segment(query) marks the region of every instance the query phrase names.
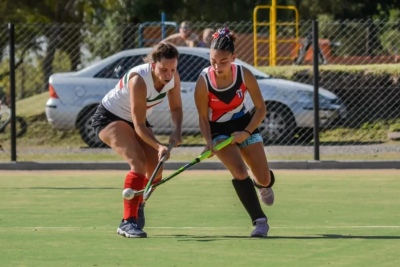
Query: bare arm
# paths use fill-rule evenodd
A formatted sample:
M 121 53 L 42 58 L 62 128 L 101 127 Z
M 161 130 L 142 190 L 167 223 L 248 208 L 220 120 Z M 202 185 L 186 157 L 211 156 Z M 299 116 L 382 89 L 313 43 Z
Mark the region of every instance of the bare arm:
M 170 35 L 163 39 L 162 41 L 165 42 L 169 42 L 173 43 L 176 42 L 177 39 L 181 38 L 179 34 L 180 33 L 177 33 Z
M 200 75 L 196 83 L 195 92 L 194 94 L 196 107 L 198 112 L 199 120 L 199 124 L 201 132 L 207 144 L 207 148 L 211 149 L 213 148 L 212 143 L 212 138 L 211 131 L 209 123 L 208 108 L 208 103 L 209 101 L 208 96 L 208 92 L 204 78 Z
M 168 98 L 171 115 L 172 122 L 174 123 L 175 127 L 175 129 L 169 140 L 171 144 L 172 142 L 176 146 L 182 143 L 182 129 L 183 113 L 182 109 L 181 90 L 181 86 L 179 74 L 176 72 L 174 76 L 174 79 L 175 83 L 174 88 L 169 91 L 168 94 Z
M 243 67 L 244 78 L 247 89 L 254 104 L 255 112 L 252 118 L 252 119 L 245 129 L 246 130 L 250 132 L 252 132 L 259 126 L 266 115 L 266 108 L 260 89 L 256 79 L 254 76 L 247 68 Z
M 189 37 L 187 41 L 186 42 L 189 47 L 197 47 L 199 42 L 198 36 L 196 34 L 192 33 Z
M 147 111 L 146 102 L 147 89 L 143 78 L 136 74 L 131 74 L 128 85 L 130 92 L 131 114 L 135 129 L 136 134 L 145 142 L 154 148 L 159 151 L 165 148 L 155 137 L 151 130 L 146 126 L 146 109 Z

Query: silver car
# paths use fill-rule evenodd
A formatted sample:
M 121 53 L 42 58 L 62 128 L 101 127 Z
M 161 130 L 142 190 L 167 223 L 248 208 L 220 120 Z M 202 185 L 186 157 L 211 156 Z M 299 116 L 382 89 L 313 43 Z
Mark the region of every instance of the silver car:
M 150 53 L 151 48 L 141 48 L 119 52 L 77 72 L 56 73 L 50 76 L 49 81 L 50 97 L 46 104 L 46 115 L 49 123 L 56 129 L 64 130 L 79 129 L 81 139 L 91 147 L 105 146 L 96 136 L 91 126 L 91 118 L 97 106 L 105 94 L 114 86 L 127 70 L 136 65 L 143 63 L 143 58 Z M 271 77 L 237 58 L 236 63 L 242 64 L 254 74 L 259 84 L 268 112 L 260 128 L 265 141 L 277 143 L 291 141 L 296 135 L 309 133 L 313 128 L 314 121 L 313 106 L 313 87 L 309 85 Z M 184 134 L 195 134 L 199 133 L 198 119 L 194 99 L 194 93 L 195 83 L 202 69 L 209 66 L 209 49 L 203 48 L 194 48 L 178 47 L 180 55 L 178 69 L 181 79 L 181 89 L 184 115 L 183 128 Z M 320 87 L 319 92 L 320 109 L 319 114 L 321 128 L 329 127 L 341 120 L 345 119 L 347 111 L 344 105 L 336 95 Z M 148 120 L 153 126 L 153 131 L 158 135 L 171 134 L 173 126 L 168 109 L 167 100 L 162 103 L 156 106 Z M 251 99 L 247 98 L 251 107 Z

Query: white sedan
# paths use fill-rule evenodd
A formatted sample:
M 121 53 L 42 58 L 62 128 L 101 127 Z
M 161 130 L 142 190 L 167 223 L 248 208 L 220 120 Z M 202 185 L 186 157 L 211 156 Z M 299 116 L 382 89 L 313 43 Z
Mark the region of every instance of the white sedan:
M 150 53 L 151 48 L 140 48 L 120 52 L 97 62 L 90 66 L 76 72 L 56 73 L 50 76 L 49 81 L 50 97 L 45 105 L 47 119 L 53 128 L 64 130 L 78 129 L 83 140 L 91 147 L 105 146 L 96 136 L 91 126 L 91 118 L 97 106 L 105 94 L 114 86 L 127 70 L 136 65 L 143 63 L 143 58 Z M 266 143 L 271 142 L 276 143 L 292 141 L 295 135 L 303 134 L 305 138 L 312 132 L 314 122 L 313 99 L 313 87 L 309 85 L 271 77 L 237 58 L 236 62 L 245 66 L 254 74 L 259 84 L 268 112 L 260 128 Z M 178 47 L 180 55 L 178 69 L 181 79 L 181 89 L 184 115 L 183 128 L 184 134 L 195 134 L 199 133 L 198 119 L 193 95 L 196 80 L 202 69 L 209 66 L 209 49 L 203 48 L 194 48 Z M 336 95 L 320 87 L 319 92 L 319 116 L 321 128 L 330 127 L 345 119 L 347 111 L 344 105 Z M 155 106 L 149 120 L 153 126 L 153 131 L 158 135 L 169 135 L 173 129 L 173 125 L 169 115 L 168 104 L 165 100 L 163 103 Z

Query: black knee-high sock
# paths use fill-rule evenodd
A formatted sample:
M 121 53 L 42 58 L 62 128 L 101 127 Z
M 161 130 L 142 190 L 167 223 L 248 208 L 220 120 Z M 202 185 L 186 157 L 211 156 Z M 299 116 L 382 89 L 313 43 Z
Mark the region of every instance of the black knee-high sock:
M 266 216 L 263 211 L 260 204 L 259 200 L 252 181 L 248 176 L 246 179 L 242 180 L 233 179 L 232 182 L 236 192 L 241 202 L 245 208 L 251 218 L 252 222 L 259 218 L 266 218 Z

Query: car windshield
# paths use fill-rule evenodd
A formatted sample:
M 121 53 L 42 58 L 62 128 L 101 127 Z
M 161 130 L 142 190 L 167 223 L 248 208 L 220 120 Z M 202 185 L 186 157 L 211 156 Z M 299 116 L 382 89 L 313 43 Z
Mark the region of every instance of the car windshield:
M 270 76 L 264 73 L 257 69 L 253 66 L 245 62 L 238 59 L 237 59 L 234 61 L 242 65 L 247 68 L 254 74 L 256 79 L 259 80 L 263 79 L 267 79 L 271 78 Z

